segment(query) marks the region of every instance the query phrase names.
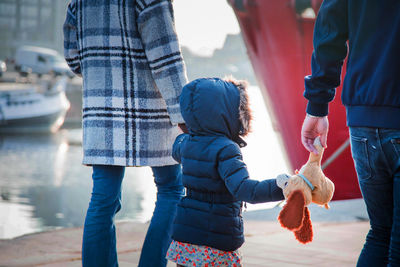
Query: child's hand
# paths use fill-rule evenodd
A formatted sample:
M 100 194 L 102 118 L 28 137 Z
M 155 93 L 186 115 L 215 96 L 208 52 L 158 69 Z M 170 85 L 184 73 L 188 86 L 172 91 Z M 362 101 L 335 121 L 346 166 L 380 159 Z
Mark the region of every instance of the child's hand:
M 277 186 L 281 188 L 282 189 L 284 189 L 287 185 L 288 181 L 290 177 L 289 175 L 285 174 L 281 174 L 277 176 L 276 180 Z

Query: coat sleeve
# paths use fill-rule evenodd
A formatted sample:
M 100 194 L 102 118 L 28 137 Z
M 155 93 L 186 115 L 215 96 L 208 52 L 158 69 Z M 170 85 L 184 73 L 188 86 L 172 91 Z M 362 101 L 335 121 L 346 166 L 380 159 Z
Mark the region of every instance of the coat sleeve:
M 186 71 L 183 59 L 181 53 L 175 28 L 174 22 L 172 5 L 170 0 L 137 0 L 137 17 L 138 29 L 140 35 L 154 80 L 167 106 L 167 110 L 169 114 L 172 124 L 184 123 L 180 110 L 179 102 L 179 98 L 182 88 L 187 82 Z
M 175 141 L 172 148 L 172 157 L 179 163 L 181 163 L 181 150 L 182 144 L 187 137 L 189 135 L 185 134 L 180 134 L 175 140 Z
M 221 150 L 218 157 L 218 171 L 230 193 L 237 199 L 243 201 L 251 203 L 259 203 L 283 200 L 284 198 L 282 189 L 277 186 L 276 179 L 271 179 L 260 181 L 249 179 L 249 174 L 246 166 L 242 159 L 242 155 L 239 148 L 232 143 Z
M 72 0 L 68 6 L 67 11 L 66 18 L 63 26 L 64 42 L 64 56 L 68 65 L 75 74 L 81 75 L 81 70 L 79 56 L 78 48 L 77 31 L 76 7 L 76 1 Z
M 314 49 L 311 61 L 312 75 L 305 76 L 305 88 L 304 97 L 309 101 L 307 107 L 307 113 L 316 116 L 324 116 L 328 114 L 328 103 L 334 99 L 336 87 L 340 85 L 341 79 L 341 72 L 344 60 L 347 55 L 348 23 L 347 16 L 347 0 L 324 0 L 318 14 L 317 19 L 315 24 L 313 41 Z

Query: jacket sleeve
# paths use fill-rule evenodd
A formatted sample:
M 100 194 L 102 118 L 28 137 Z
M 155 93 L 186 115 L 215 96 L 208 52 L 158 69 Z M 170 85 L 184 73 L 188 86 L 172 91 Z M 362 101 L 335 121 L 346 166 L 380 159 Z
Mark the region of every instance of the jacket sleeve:
M 282 189 L 277 186 L 276 179 L 271 179 L 260 181 L 249 179 L 249 174 L 246 166 L 242 159 L 242 155 L 238 146 L 232 143 L 221 150 L 218 157 L 218 171 L 230 193 L 237 199 L 243 201 L 251 203 L 259 203 L 283 200 L 284 198 Z
M 179 98 L 182 88 L 187 82 L 186 71 L 179 45 L 177 35 L 175 30 L 172 5 L 170 0 L 138 0 L 136 9 L 137 15 L 138 30 L 140 35 L 154 80 L 167 106 L 167 110 L 169 114 L 172 124 L 184 123 L 180 110 L 179 102 Z
M 172 157 L 179 163 L 181 163 L 181 149 L 183 141 L 187 138 L 188 135 L 186 134 L 180 134 L 176 139 L 173 145 L 172 150 Z
M 81 71 L 80 64 L 78 49 L 77 31 L 76 8 L 76 1 L 72 0 L 68 6 L 67 11 L 66 18 L 63 26 L 64 42 L 64 56 L 68 65 L 75 74 L 81 75 Z
M 322 4 L 317 17 L 315 25 L 313 41 L 314 49 L 311 61 L 312 75 L 305 77 L 305 88 L 304 97 L 309 101 L 307 107 L 307 113 L 316 116 L 324 116 L 328 114 L 328 103 L 334 99 L 336 87 L 340 85 L 342 65 L 347 54 L 348 24 L 347 15 L 347 0 L 325 0 Z

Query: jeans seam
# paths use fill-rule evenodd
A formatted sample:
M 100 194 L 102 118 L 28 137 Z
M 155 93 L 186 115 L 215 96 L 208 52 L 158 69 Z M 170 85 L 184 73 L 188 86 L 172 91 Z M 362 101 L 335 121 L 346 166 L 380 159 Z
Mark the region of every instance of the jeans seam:
M 398 157 L 400 157 L 400 152 L 397 148 L 396 146 L 397 140 L 396 142 L 397 139 L 396 138 L 392 138 L 391 141 L 393 147 Z
M 364 153 L 363 154 L 366 158 L 366 164 L 368 168 L 368 175 L 365 177 L 359 178 L 360 182 L 367 181 L 369 181 L 372 177 L 372 170 L 370 162 L 370 158 L 368 152 L 367 141 L 368 143 L 368 138 L 351 135 L 351 138 L 353 141 L 362 143 Z
M 393 171 L 391 167 L 391 165 L 388 159 L 386 154 L 387 154 L 385 150 L 382 145 L 382 139 L 385 137 L 381 137 L 380 128 L 376 129 L 378 143 L 383 155 L 385 164 L 388 171 L 390 171 L 390 176 L 394 175 L 393 174 Z

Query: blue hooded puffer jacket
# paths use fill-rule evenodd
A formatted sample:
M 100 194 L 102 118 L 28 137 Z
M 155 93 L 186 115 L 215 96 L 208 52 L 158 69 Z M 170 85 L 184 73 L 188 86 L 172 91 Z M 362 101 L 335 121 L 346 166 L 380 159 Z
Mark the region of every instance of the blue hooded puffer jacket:
M 173 147 L 173 157 L 182 164 L 183 182 L 187 190 L 186 195 L 178 205 L 177 214 L 173 228 L 173 240 L 199 245 L 204 245 L 226 251 L 233 251 L 239 248 L 244 242 L 243 227 L 241 212 L 242 201 L 257 203 L 282 200 L 284 197 L 281 189 L 277 187 L 275 179 L 261 181 L 251 180 L 245 164 L 239 146 L 246 144 L 238 137 L 241 126 L 239 119 L 239 107 L 240 99 L 239 90 L 231 83 L 217 78 L 213 79 L 198 79 L 184 86 L 180 99 L 181 111 L 190 134 L 183 134 L 177 137 Z

